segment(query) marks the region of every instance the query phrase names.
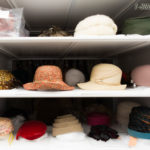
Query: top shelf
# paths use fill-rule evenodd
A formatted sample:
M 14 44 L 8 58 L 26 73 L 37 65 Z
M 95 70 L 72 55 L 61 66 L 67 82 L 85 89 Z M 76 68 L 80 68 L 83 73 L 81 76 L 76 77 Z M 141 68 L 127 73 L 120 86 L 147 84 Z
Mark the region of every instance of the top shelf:
M 119 35 L 115 35 L 115 36 L 85 37 L 1 37 L 0 40 L 0 52 L 8 55 L 13 59 L 30 59 L 35 58 L 33 59 L 45 58 L 43 59 L 50 58 L 75 58 L 105 58 L 117 55 L 123 53 L 143 48 L 150 45 L 150 36 L 130 35 L 131 36 Z

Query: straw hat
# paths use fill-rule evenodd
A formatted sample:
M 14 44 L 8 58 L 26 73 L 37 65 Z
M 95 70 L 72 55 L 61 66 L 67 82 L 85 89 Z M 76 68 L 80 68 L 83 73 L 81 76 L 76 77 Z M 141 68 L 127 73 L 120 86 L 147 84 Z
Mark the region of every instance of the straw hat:
M 75 36 L 85 36 L 89 35 L 92 36 L 109 35 L 115 35 L 117 31 L 117 26 L 111 18 L 105 15 L 93 15 L 95 16 L 90 16 L 84 19 L 78 23 L 75 29 L 74 37 Z
M 0 117 L 0 137 L 7 136 L 8 135 L 14 130 L 13 125 L 10 119 L 8 118 Z
M 63 82 L 61 69 L 59 67 L 50 65 L 44 65 L 46 66 L 42 66 L 38 67 L 35 73 L 34 77 L 34 81 L 31 83 L 27 83 L 23 85 L 26 90 L 72 90 L 75 88 L 70 86 L 69 86 L 65 83 Z
M 92 70 L 91 74 L 90 81 L 85 83 L 79 83 L 78 85 L 81 89 L 90 90 L 124 90 L 126 87 L 126 85 L 122 85 L 120 84 L 122 75 L 122 72 L 120 68 L 112 64 L 97 64 L 99 65 L 95 65 Z

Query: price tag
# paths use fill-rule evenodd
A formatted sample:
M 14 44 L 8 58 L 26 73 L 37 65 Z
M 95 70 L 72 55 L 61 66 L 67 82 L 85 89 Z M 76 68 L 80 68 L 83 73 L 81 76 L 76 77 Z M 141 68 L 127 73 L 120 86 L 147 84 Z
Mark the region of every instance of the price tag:
M 9 11 L 0 11 L 0 18 L 9 18 Z

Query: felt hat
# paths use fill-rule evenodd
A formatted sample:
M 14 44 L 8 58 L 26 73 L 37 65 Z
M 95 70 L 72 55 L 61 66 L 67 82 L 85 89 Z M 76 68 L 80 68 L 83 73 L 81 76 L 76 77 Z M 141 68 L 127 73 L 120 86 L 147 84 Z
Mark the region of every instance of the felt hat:
M 106 114 L 98 113 L 90 113 L 88 116 L 87 120 L 88 124 L 88 125 L 93 126 L 101 125 L 105 125 L 109 126 L 110 121 L 110 117 Z
M 9 135 L 14 129 L 12 122 L 9 118 L 0 117 L 0 137 Z
M 75 29 L 74 37 L 75 36 L 92 36 L 109 35 L 115 35 L 117 31 L 117 26 L 112 19 L 108 16 L 104 15 L 98 15 L 100 14 L 96 15 L 90 16 L 80 21 L 77 25 Z
M 35 73 L 34 77 L 34 81 L 31 83 L 27 83 L 23 85 L 24 89 L 29 90 L 72 90 L 75 88 L 70 86 L 69 86 L 65 83 L 63 81 L 62 76 L 62 72 L 60 68 L 56 66 L 48 65 L 44 65 L 46 66 L 42 66 L 38 67 Z
M 77 84 L 79 88 L 87 90 L 124 90 L 126 87 L 126 85 L 122 85 L 120 84 L 122 76 L 122 72 L 120 68 L 112 64 L 98 64 L 94 66 L 91 73 L 90 81 L 85 83 L 81 83 Z
M 122 28 L 122 33 L 125 34 L 136 34 L 145 35 L 149 35 L 150 33 L 150 25 L 149 27 L 150 21 L 150 17 L 137 17 L 135 18 L 129 18 L 126 20 L 125 21 Z
M 52 130 L 52 135 L 55 136 L 62 135 L 67 133 L 78 132 L 83 132 L 83 129 L 81 124 L 78 119 L 74 116 L 70 114 L 69 115 L 59 116 L 55 119 Z
M 66 72 L 65 77 L 65 81 L 67 84 L 71 86 L 75 86 L 79 83 L 81 83 L 85 82 L 85 76 L 84 75 L 80 70 L 72 68 L 73 69 L 70 69 Z
M 134 69 L 133 70 L 131 74 L 131 77 L 134 83 L 139 86 L 150 86 L 150 64 L 146 65 L 139 66 Z
M 28 140 L 34 140 L 39 138 L 45 134 L 47 129 L 47 127 L 43 122 L 39 121 L 27 121 L 29 122 L 25 122 L 20 128 L 17 133 L 16 138 L 18 140 L 20 136 Z

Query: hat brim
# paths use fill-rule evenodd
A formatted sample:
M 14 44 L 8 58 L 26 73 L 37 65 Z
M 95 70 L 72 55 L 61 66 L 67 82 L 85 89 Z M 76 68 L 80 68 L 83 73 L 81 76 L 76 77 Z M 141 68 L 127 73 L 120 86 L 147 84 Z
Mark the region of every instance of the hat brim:
M 77 84 L 79 88 L 86 90 L 124 90 L 126 87 L 126 85 L 111 85 L 101 84 L 97 84 L 93 82 L 89 81 L 90 82 L 81 83 Z
M 24 89 L 29 90 L 62 90 L 63 91 L 68 90 L 72 90 L 75 88 L 70 86 L 69 86 L 65 83 L 63 81 L 49 82 L 45 81 L 41 81 L 39 82 L 35 82 L 27 83 L 23 85 Z

